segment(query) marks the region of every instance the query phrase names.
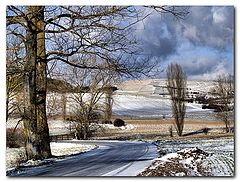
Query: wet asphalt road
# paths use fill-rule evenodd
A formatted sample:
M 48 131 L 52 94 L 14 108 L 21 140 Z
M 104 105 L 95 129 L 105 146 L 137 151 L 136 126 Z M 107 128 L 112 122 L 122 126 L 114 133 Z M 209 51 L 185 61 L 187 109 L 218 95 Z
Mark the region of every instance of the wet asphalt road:
M 52 164 L 36 167 L 26 168 L 22 169 L 18 174 L 14 173 L 13 172 L 12 176 L 136 176 L 140 172 L 146 167 L 150 165 L 153 159 L 157 158 L 157 151 L 156 147 L 152 144 L 146 142 L 124 141 L 70 141 L 72 142 L 76 142 L 88 144 L 93 144 L 99 146 L 99 147 L 91 151 L 77 155 L 55 162 Z M 69 141 L 60 141 L 63 142 L 71 142 Z

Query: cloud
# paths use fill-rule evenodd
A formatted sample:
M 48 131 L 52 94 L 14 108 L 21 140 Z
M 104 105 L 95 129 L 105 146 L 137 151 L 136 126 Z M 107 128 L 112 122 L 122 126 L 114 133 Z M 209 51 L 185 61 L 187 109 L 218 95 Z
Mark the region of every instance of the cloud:
M 233 74 L 233 66 L 231 60 L 231 54 L 225 55 L 225 52 L 219 52 L 218 50 L 214 49 L 208 49 L 205 47 L 194 47 L 193 46 L 191 50 L 187 49 L 192 46 L 189 45 L 188 46 L 184 46 L 180 48 L 181 52 L 181 54 L 174 55 L 170 57 L 169 58 L 166 62 L 171 62 L 180 64 L 190 79 L 215 79 L 218 75 L 230 73 Z
M 160 14 L 155 14 L 146 20 L 143 25 L 139 26 L 137 30 L 137 37 L 141 40 L 144 53 L 155 59 L 159 59 L 159 65 L 167 67 L 168 64 L 172 62 L 179 62 L 186 71 L 189 77 L 206 79 L 204 78 L 214 79 L 217 74 L 225 73 L 229 73 L 233 74 L 233 63 L 234 55 L 233 57 L 234 43 L 233 39 L 234 37 L 234 6 L 194 6 L 189 8 L 189 15 L 183 20 L 176 20 L 173 16 L 167 15 L 158 16 Z
M 226 48 L 233 43 L 234 25 L 234 8 L 230 6 L 210 7 L 200 6 L 195 6 L 190 8 L 190 13 L 187 19 L 181 22 L 183 27 L 183 37 L 190 41 L 196 45 L 203 45 L 211 47 L 220 48 Z
M 140 25 L 137 29 L 137 36 L 140 41 L 145 54 L 148 54 L 154 57 L 158 57 L 165 58 L 170 55 L 175 53 L 177 51 L 178 43 L 176 27 L 174 24 L 170 23 L 169 17 L 160 16 L 159 14 L 158 14 L 148 19 L 144 22 L 144 26 Z

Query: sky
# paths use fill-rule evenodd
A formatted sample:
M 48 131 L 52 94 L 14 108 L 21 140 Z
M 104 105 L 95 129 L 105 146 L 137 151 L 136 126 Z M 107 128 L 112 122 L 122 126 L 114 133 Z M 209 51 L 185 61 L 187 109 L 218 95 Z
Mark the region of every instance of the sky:
M 153 13 L 147 18 L 137 24 L 133 28 L 135 32 L 133 32 L 139 40 L 141 49 L 142 49 L 141 53 L 150 57 L 150 60 L 157 60 L 156 68 L 164 71 L 157 76 L 160 78 L 166 76 L 166 68 L 171 63 L 179 63 L 187 74 L 188 79 L 214 80 L 218 75 L 227 74 L 233 74 L 234 70 L 234 6 L 188 6 L 189 14 L 183 19 L 178 19 L 170 14 L 165 14 Z M 49 46 L 46 41 L 47 47 L 54 47 L 53 45 Z M 146 11 L 150 11 L 147 7 Z M 70 46 L 66 43 L 66 47 Z
M 136 27 L 136 32 L 137 36 L 141 41 L 144 54 L 150 55 L 151 59 L 156 59 L 159 65 L 163 71 L 160 75 L 160 77 L 165 77 L 167 65 L 171 63 L 179 63 L 188 76 L 188 79 L 213 80 L 219 75 L 226 74 L 234 74 L 234 12 L 235 10 L 233 6 L 190 6 L 188 10 L 189 14 L 183 19 L 177 19 L 172 16 L 165 14 L 161 16 L 157 13 L 146 19 L 143 23 L 139 23 Z

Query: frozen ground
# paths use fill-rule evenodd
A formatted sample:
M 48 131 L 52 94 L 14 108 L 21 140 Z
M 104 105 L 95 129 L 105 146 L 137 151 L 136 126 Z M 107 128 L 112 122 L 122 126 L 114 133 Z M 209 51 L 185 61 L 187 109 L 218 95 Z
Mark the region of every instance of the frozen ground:
M 84 152 L 86 152 L 95 148 L 97 146 L 95 145 L 80 144 L 74 143 L 63 143 L 51 142 L 50 144 L 52 155 L 57 157 L 62 156 L 66 156 Z M 27 160 L 26 159 L 25 151 L 23 147 L 19 148 L 7 148 L 6 151 L 6 168 L 12 168 L 20 166 L 33 166 L 38 165 L 42 163 L 48 162 L 49 160 L 48 161 L 34 161 L 30 160 L 26 162 L 23 162 Z M 54 159 L 49 159 L 52 161 L 56 160 Z
M 160 157 L 148 168 L 142 173 L 139 175 L 146 176 L 234 176 L 234 142 L 233 138 L 223 138 L 219 139 L 211 139 L 179 140 L 172 141 L 172 140 L 157 141 L 156 144 L 158 146 Z

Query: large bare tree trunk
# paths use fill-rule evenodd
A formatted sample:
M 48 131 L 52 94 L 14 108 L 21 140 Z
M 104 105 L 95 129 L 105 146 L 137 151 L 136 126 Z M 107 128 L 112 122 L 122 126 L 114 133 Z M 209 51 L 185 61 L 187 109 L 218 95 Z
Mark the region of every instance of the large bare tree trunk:
M 47 122 L 46 111 L 46 88 L 47 80 L 46 66 L 45 41 L 44 33 L 43 31 L 45 26 L 43 21 L 44 19 L 44 7 L 40 6 L 28 6 L 29 18 L 29 29 L 27 30 L 27 34 L 26 51 L 28 52 L 27 57 L 27 61 L 25 67 L 26 71 L 25 82 L 25 116 L 24 125 L 26 136 L 26 153 L 28 159 L 37 159 L 50 157 L 51 155 L 49 136 L 49 131 Z
M 47 122 L 46 109 L 46 101 L 47 79 L 47 62 L 46 58 L 45 41 L 45 36 L 44 29 L 45 31 L 44 14 L 44 7 L 37 7 L 38 16 L 39 20 L 37 24 L 38 27 L 40 31 L 41 32 L 37 34 L 37 54 L 36 75 L 36 111 L 37 119 L 38 139 L 37 137 L 39 148 L 39 152 L 42 158 L 46 158 L 50 157 L 51 154 L 50 145 L 49 130 Z

